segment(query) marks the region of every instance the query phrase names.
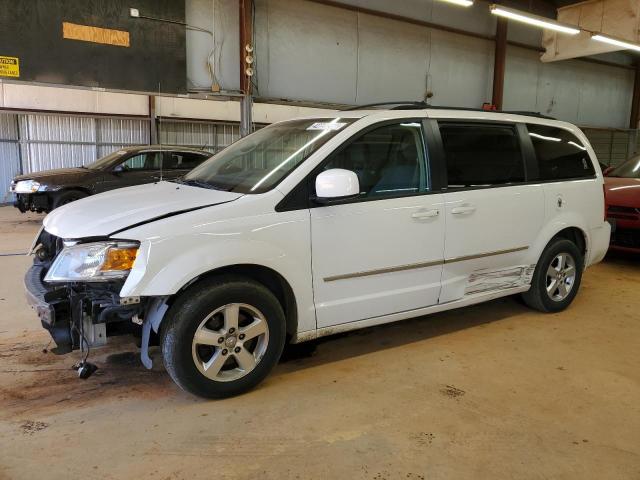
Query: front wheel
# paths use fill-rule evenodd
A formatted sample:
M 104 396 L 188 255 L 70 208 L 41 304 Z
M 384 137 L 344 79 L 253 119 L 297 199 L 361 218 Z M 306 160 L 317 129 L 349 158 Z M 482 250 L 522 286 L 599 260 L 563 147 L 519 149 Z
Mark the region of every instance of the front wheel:
M 556 239 L 549 244 L 543 253 L 535 269 L 530 290 L 522 295 L 525 302 L 530 307 L 543 312 L 557 312 L 563 310 L 569 306 L 575 297 L 580 286 L 584 262 L 582 254 L 576 245 L 568 239 Z
M 221 398 L 239 394 L 252 388 L 262 381 L 277 363 L 284 346 L 286 330 L 285 318 L 281 305 L 273 294 L 263 285 L 241 277 L 225 277 L 197 283 L 182 294 L 170 308 L 161 328 L 161 344 L 165 367 L 172 378 L 182 389 L 196 395 L 208 398 Z
M 68 190 L 60 193 L 55 197 L 52 203 L 52 209 L 55 209 L 67 204 L 89 196 L 84 192 L 77 190 Z

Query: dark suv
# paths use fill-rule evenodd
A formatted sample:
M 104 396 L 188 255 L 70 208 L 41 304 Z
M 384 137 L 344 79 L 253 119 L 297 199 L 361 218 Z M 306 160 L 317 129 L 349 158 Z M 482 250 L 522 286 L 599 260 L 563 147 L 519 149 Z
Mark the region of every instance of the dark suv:
M 11 182 L 10 191 L 16 194 L 15 206 L 23 213 L 27 211 L 48 212 L 60 206 L 87 196 L 118 188 L 154 182 L 163 179 L 174 179 L 185 174 L 211 156 L 209 152 L 186 147 L 159 145 L 126 147 L 85 166 L 42 171 L 18 176 Z

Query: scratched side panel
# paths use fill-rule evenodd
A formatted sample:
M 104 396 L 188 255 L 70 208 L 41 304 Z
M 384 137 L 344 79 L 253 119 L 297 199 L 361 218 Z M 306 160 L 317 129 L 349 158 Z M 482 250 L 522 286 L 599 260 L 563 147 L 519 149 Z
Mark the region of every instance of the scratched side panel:
M 467 285 L 465 289 L 465 295 L 469 295 L 486 292 L 495 291 L 511 288 L 524 286 L 530 284 L 535 269 L 535 265 L 521 266 L 505 269 L 483 269 L 474 271 L 469 277 Z

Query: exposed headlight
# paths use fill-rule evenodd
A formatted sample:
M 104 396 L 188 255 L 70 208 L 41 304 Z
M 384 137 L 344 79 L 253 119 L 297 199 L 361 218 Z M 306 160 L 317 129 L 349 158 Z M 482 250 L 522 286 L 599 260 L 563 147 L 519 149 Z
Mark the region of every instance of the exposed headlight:
M 22 180 L 24 181 L 19 181 L 12 186 L 13 192 L 18 193 L 34 193 L 44 189 L 44 187 L 38 182 L 34 180 Z
M 51 282 L 98 281 L 107 281 L 126 277 L 134 264 L 139 246 L 138 243 L 118 241 L 102 242 L 81 244 L 65 247 L 56 258 L 46 276 L 44 281 Z

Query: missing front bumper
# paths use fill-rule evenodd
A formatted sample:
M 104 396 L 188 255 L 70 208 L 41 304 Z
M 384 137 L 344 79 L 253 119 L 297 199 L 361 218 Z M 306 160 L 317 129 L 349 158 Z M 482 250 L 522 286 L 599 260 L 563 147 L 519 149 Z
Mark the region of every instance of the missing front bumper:
M 64 299 L 64 292 L 49 291 L 42 281 L 44 274 L 44 266 L 40 265 L 33 265 L 27 272 L 24 279 L 26 299 L 28 303 L 36 312 L 40 320 L 42 325 L 50 334 L 56 345 L 52 352 L 58 354 L 63 354 L 71 352 L 73 348 L 70 317 L 65 318 L 64 313 L 69 311 L 69 304 L 68 300 Z M 48 302 L 46 297 L 52 293 L 56 293 L 57 299 L 52 302 L 50 298 Z M 56 315 L 56 307 L 58 307 L 58 311 L 61 315 Z
M 19 209 L 22 214 L 28 211 L 41 212 L 46 212 L 50 211 L 50 201 L 49 196 L 45 193 L 36 193 L 34 194 L 16 194 L 16 199 L 14 203 L 14 206 Z
M 37 313 L 42 325 L 50 334 L 56 345 L 52 352 L 58 354 L 65 354 L 82 347 L 98 347 L 106 344 L 109 333 L 108 325 L 112 327 L 112 334 L 128 333 L 127 329 L 117 328 L 132 326 L 130 319 L 141 311 L 142 305 L 123 305 L 118 295 L 119 287 L 115 285 L 101 285 L 96 287 L 89 285 L 64 285 L 56 287 L 50 287 L 43 282 L 46 267 L 36 262 L 28 271 L 25 276 L 26 297 L 29 304 Z

